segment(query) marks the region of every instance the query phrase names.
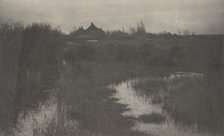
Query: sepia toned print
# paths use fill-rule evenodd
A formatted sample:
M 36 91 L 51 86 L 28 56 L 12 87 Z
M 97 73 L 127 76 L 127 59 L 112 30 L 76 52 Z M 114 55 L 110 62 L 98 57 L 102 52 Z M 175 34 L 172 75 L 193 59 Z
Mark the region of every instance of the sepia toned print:
M 224 130 L 224 20 L 224 2 L 219 0 L 130 0 L 19 0 L 0 0 L 0 136 L 224 136 Z

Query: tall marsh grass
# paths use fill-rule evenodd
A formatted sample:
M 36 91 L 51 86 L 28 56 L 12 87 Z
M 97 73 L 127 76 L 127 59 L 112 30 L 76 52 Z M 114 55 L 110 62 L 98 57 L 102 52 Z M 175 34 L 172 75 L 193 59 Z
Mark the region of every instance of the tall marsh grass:
M 133 87 L 137 89 L 140 95 L 147 95 L 151 97 L 156 103 L 164 103 L 164 107 L 163 107 L 174 120 L 176 124 L 182 123 L 187 126 L 195 126 L 196 124 L 198 130 L 204 132 L 208 132 L 208 134 L 212 133 L 217 134 L 223 134 L 223 113 L 222 109 L 223 105 L 223 94 L 221 90 L 221 86 L 222 79 L 218 78 L 219 76 L 216 75 L 210 76 L 207 74 L 204 75 L 199 73 L 189 73 L 189 74 L 181 72 L 177 72 L 176 74 L 171 74 L 170 76 L 160 77 L 154 77 L 144 78 L 135 85 Z M 211 80 L 212 77 L 216 79 Z

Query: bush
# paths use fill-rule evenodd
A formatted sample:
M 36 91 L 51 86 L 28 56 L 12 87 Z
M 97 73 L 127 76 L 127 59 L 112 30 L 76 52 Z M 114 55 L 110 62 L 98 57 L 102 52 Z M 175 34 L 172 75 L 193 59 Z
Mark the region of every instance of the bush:
M 139 121 L 140 120 L 145 123 L 153 123 L 160 124 L 165 122 L 166 121 L 166 117 L 162 115 L 156 113 L 152 113 L 148 115 L 142 115 L 139 117 Z
M 21 39 L 24 28 L 22 24 L 20 23 L 15 23 L 7 22 L 5 23 L 1 23 L 0 26 L 0 110 L 1 108 L 0 117 L 0 130 L 3 129 L 8 128 L 9 125 L 11 125 L 13 119 L 14 107 L 14 97 L 16 85 L 15 84 L 16 80 L 15 80 L 18 67 L 18 57 L 20 53 L 21 45 Z
M 44 99 L 45 90 L 50 90 L 55 87 L 55 83 L 59 77 L 59 50 L 62 43 L 62 36 L 60 31 L 52 29 L 49 24 L 33 24 L 30 26 L 26 27 L 23 33 L 22 38 L 22 46 L 21 53 L 19 59 L 19 63 L 17 79 L 17 84 L 16 101 L 17 113 L 21 110 L 29 108 L 33 106 L 38 102 L 40 98 Z

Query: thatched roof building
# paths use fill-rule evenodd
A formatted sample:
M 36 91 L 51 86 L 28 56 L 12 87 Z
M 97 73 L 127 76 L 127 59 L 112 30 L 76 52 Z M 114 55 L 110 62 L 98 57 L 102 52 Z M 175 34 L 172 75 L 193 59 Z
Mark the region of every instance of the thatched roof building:
M 100 28 L 96 27 L 92 22 L 91 24 L 86 30 L 82 28 L 84 27 L 80 27 L 75 33 L 76 38 L 83 39 L 87 40 L 100 39 L 105 36 L 105 32 Z

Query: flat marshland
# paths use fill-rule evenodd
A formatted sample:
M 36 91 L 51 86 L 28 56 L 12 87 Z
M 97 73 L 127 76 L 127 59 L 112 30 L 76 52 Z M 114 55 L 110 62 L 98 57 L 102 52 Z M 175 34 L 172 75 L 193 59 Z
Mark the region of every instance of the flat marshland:
M 146 37 L 142 38 L 120 39 L 106 38 L 93 43 L 85 41 L 70 40 L 67 35 L 63 34 L 58 30 L 52 29 L 49 25 L 43 24 L 34 24 L 25 28 L 19 24 L 15 24 L 11 26 L 5 25 L 1 25 L 0 54 L 1 63 L 0 68 L 1 75 L 0 90 L 0 106 L 2 110 L 0 113 L 0 130 L 6 132 L 10 135 L 30 136 L 31 135 L 40 136 L 75 135 L 79 136 L 88 135 L 112 136 L 137 135 L 151 135 L 160 136 L 165 135 L 204 136 L 223 135 L 224 121 L 223 64 L 223 36 L 214 36 L 209 39 L 197 36 L 184 37 L 164 39 L 158 38 L 150 39 Z

